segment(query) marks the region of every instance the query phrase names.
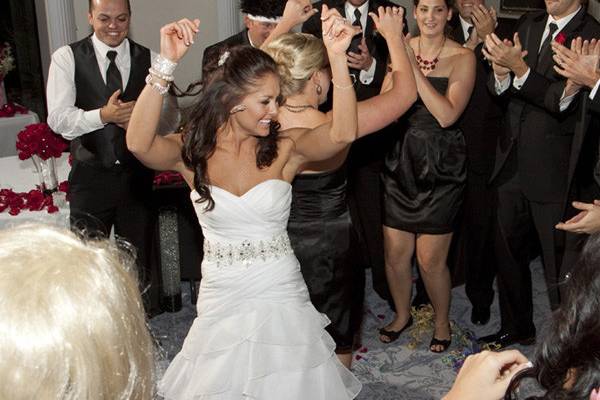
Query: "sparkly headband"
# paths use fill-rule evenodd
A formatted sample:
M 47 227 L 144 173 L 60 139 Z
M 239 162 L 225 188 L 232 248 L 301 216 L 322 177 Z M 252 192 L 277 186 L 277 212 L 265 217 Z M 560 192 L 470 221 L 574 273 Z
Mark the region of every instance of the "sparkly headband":
M 276 24 L 280 22 L 281 18 L 281 17 L 270 18 L 263 16 L 256 16 L 251 14 L 247 14 L 248 18 L 251 20 L 259 22 L 270 23 L 274 23 Z

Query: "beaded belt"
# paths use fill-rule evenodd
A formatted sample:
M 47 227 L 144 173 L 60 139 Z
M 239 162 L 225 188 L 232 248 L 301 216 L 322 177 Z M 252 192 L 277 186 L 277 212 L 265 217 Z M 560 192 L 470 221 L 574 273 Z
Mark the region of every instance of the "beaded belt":
M 237 244 L 229 244 L 209 241 L 205 238 L 203 247 L 204 251 L 204 260 L 217 263 L 218 267 L 225 266 L 229 266 L 235 263 L 242 263 L 248 266 L 254 262 L 261 260 L 266 261 L 269 259 L 276 259 L 286 255 L 293 254 L 293 250 L 286 232 L 269 240 L 263 240 L 255 241 L 245 240 Z

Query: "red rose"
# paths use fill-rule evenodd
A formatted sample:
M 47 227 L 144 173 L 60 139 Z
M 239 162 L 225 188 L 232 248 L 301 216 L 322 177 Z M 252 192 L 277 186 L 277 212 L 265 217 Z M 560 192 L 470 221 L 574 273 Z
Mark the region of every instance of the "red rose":
M 63 151 L 67 149 L 68 145 L 66 141 L 56 134 L 44 123 L 27 125 L 17 136 L 16 149 L 17 147 L 19 159 L 24 160 L 29 158 L 35 154 L 45 161 L 51 157 L 60 157 Z
M 69 188 L 69 184 L 68 181 L 64 181 L 59 184 L 58 189 L 61 192 L 68 193 Z
M 555 38 L 555 41 L 563 46 L 566 41 L 566 35 L 562 32 L 559 32 Z

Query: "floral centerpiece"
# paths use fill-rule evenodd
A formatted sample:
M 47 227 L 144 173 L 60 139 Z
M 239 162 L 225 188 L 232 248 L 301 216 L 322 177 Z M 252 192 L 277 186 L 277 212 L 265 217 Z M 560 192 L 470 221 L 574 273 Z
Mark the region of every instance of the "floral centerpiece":
M 38 123 L 26 126 L 22 131 L 18 133 L 16 145 L 19 159 L 24 160 L 31 158 L 33 162 L 40 179 L 40 186 L 43 191 L 51 192 L 56 191 L 58 184 L 54 159 L 61 156 L 62 152 L 68 148 L 67 142 L 52 131 L 46 123 Z
M 11 49 L 8 43 L 0 44 L 0 107 L 6 104 L 7 100 L 3 81 L 5 76 L 15 68 L 14 59 L 12 55 Z

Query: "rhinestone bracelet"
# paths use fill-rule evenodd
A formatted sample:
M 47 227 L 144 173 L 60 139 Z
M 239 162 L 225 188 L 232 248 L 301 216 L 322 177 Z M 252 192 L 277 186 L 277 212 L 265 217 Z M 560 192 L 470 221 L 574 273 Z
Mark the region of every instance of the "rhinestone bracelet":
M 174 79 L 173 75 L 168 75 L 162 74 L 152 68 L 149 68 L 148 73 L 149 71 L 149 74 L 154 76 L 157 78 L 164 80 L 168 82 L 172 82 L 175 80 Z
M 158 73 L 163 75 L 172 76 L 175 69 L 177 65 L 177 63 L 170 60 L 160 55 L 157 55 L 152 64 L 152 69 Z
M 156 77 L 150 74 L 146 77 L 145 81 L 147 85 L 149 85 L 155 90 L 162 96 L 166 95 L 169 89 L 170 85 L 168 82 L 167 85 L 162 85 L 154 80 Z

